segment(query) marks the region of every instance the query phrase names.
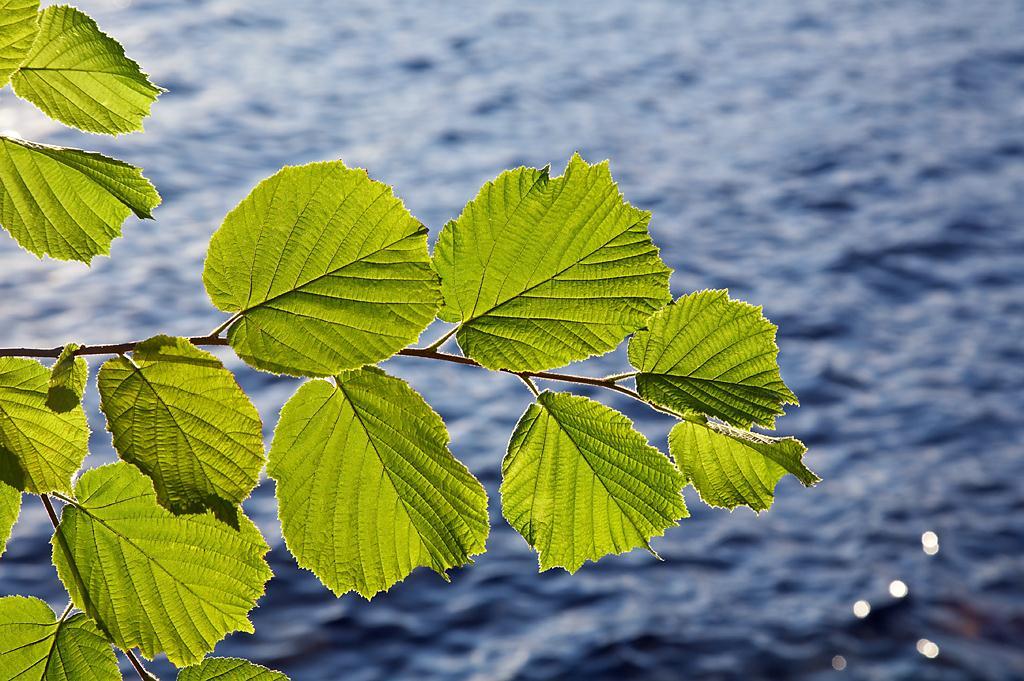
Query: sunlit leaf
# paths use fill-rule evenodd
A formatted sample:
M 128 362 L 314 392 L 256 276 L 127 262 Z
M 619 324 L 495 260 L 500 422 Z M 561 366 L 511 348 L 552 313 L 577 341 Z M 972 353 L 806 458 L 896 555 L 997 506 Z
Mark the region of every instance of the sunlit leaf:
M 65 413 L 54 412 L 46 404 L 50 371 L 37 361 L 22 358 L 0 357 L 0 484 L 5 483 L 17 489 L 37 493 L 58 491 L 71 492 L 71 476 L 78 470 L 87 453 L 89 433 L 84 412 L 80 406 Z
M 339 375 L 335 384 L 319 380 L 304 384 L 283 408 L 270 451 L 268 472 L 276 481 L 283 535 L 300 566 L 310 569 L 337 595 L 353 590 L 368 598 L 404 579 L 416 566 L 427 566 L 443 575 L 447 570 L 470 562 L 470 556 L 483 552 L 489 529 L 485 489 L 448 450 L 449 435 L 440 417 L 404 382 L 372 367 Z
M 783 404 L 797 404 L 797 398 L 782 381 L 777 362 L 776 327 L 762 316 L 761 308 L 730 299 L 725 290 L 705 290 L 682 297 L 653 316 L 644 330 L 636 333 L 629 345 L 629 360 L 640 372 L 636 378 L 638 392 L 650 402 L 680 413 L 694 411 L 718 417 L 740 427 L 749 427 L 752 423 L 774 428 L 775 417 L 784 413 Z
M 259 184 L 227 217 L 211 241 L 204 272 L 206 288 L 216 307 L 239 317 L 228 329 L 228 340 L 242 359 L 260 369 L 285 374 L 327 376 L 385 359 L 414 341 L 433 319 L 439 303 L 438 283 L 426 249 L 426 229 L 412 216 L 388 186 L 370 179 L 363 169 L 348 169 L 339 161 L 285 168 Z
M 773 502 L 775 485 L 787 472 L 793 474 L 806 486 L 812 486 L 821 480 L 801 462 L 807 447 L 793 437 L 775 438 L 713 422 L 701 423 L 682 421 L 673 428 L 669 436 L 670 451 L 678 467 L 708 505 L 732 509 L 740 505 L 748 506 L 755 511 L 767 510 Z
M 55 259 L 88 262 L 96 255 L 109 253 L 111 240 L 121 235 L 122 222 L 133 212 L 138 218 L 149 218 L 153 209 L 160 203 L 160 198 L 152 184 L 134 166 L 96 153 L 32 143 L 27 141 L 0 136 L 0 223 L 17 241 L 21 247 L 39 256 L 47 255 Z
M 24 60 L 31 47 L 37 31 L 37 17 L 39 6 L 39 0 L 0 0 L 0 87 L 6 85 L 12 74 Z
M 574 573 L 588 560 L 599 560 L 603 555 L 625 553 L 636 547 L 650 548 L 649 540 L 688 515 L 681 493 L 683 479 L 666 456 L 650 445 L 625 416 L 593 400 L 565 393 L 543 392 L 527 410 L 514 430 L 502 468 L 503 480 L 501 487 L 503 515 L 538 553 L 541 571 L 560 566 Z
M 208 658 L 199 664 L 181 670 L 176 681 L 288 681 L 288 677 L 283 674 L 242 659 L 232 658 Z
M 444 302 L 440 315 L 443 320 L 461 323 L 456 338 L 464 353 L 491 369 L 544 370 L 610 350 L 643 324 L 652 312 L 669 301 L 669 268 L 663 264 L 647 230 L 650 214 L 626 204 L 605 163 L 590 165 L 574 154 L 561 178 L 549 178 L 548 169 L 521 168 L 506 172 L 484 186 L 458 217 L 441 231 L 433 260 L 441 277 Z
M 93 618 L 119 648 L 139 648 L 148 659 L 162 651 L 177 666 L 198 662 L 222 638 L 232 631 L 254 631 L 248 617 L 272 573 L 263 558 L 269 549 L 255 525 L 240 513 L 240 529 L 234 529 L 209 514 L 175 516 L 158 504 L 151 480 L 132 465 L 121 462 L 86 471 L 75 485 L 76 506 L 65 506 L 53 542 L 53 558 L 60 578 L 76 605 Z
M 100 632 L 93 621 L 81 613 L 59 620 L 47 604 L 36 598 L 12 596 L 0 599 L 0 678 L 21 681 L 118 681 L 122 678 L 111 645 Z
M 17 521 L 20 512 L 22 492 L 0 481 L 0 557 L 4 553 L 14 525 Z
M 65 346 L 51 370 L 46 403 L 48 407 L 57 412 L 66 412 L 72 410 L 81 403 L 88 377 L 88 366 L 84 357 L 74 356 L 75 351 L 80 347 L 76 344 L 72 343 Z
M 134 464 L 153 479 L 159 503 L 174 513 L 195 513 L 209 508 L 221 514 L 246 498 L 257 484 L 265 457 L 261 421 L 256 409 L 229 372 L 215 356 L 196 347 L 184 338 L 157 336 L 138 344 L 130 357 L 116 357 L 103 364 L 98 379 L 102 410 L 106 416 L 114 446 L 121 458 Z
M 41 109 L 46 115 L 68 125 L 90 132 L 113 134 L 142 130 L 142 123 L 161 90 L 150 82 L 137 63 L 126 57 L 121 45 L 100 30 L 93 19 L 76 8 L 68 6 L 49 6 L 39 13 L 38 32 L 30 49 L 11 79 L 15 92 Z

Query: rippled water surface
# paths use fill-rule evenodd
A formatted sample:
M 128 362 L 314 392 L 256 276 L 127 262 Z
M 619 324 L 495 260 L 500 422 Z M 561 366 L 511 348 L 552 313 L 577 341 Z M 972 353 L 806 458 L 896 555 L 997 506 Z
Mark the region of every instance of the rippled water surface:
M 812 679 L 834 677 L 833 657 L 844 656 L 847 677 L 867 679 L 1024 679 L 1024 153 L 1024 4 L 998 1 L 533 3 L 525 2 L 146 2 L 81 2 L 166 89 L 143 135 L 109 139 L 64 130 L 0 92 L 0 126 L 41 141 L 100 149 L 144 166 L 165 197 L 155 222 L 129 222 L 111 255 L 92 266 L 37 261 L 0 237 L 0 326 L 3 345 L 42 345 L 207 332 L 223 318 L 209 305 L 199 278 L 207 240 L 222 218 L 257 182 L 283 165 L 338 157 L 388 182 L 434 234 L 486 180 L 516 163 L 561 166 L 577 148 L 591 161 L 608 157 L 628 199 L 655 214 L 651 229 L 674 273 L 674 292 L 726 286 L 779 322 L 783 375 L 803 401 L 779 425 L 811 446 L 808 462 L 826 480 L 811 491 L 786 478 L 769 514 L 711 512 L 687 492 L 693 517 L 655 543 L 665 563 L 640 552 L 588 565 L 574 577 L 555 571 L 537 575 L 535 555 L 501 519 L 496 497 L 500 456 L 529 395 L 513 378 L 401 357 L 387 367 L 412 382 L 448 420 L 455 452 L 485 483 L 492 496 L 490 550 L 449 584 L 424 570 L 369 604 L 352 595 L 337 600 L 291 560 L 278 536 L 272 486 L 264 484 L 246 505 L 270 541 L 275 578 L 254 617 L 257 635 L 231 635 L 215 652 L 254 658 L 297 679 Z M 0 592 L 40 595 L 60 609 L 66 601 L 48 561 L 48 523 L 38 504 L 29 501 L 0 569 Z M 271 431 L 296 382 L 244 370 L 233 361 Z M 636 404 L 601 395 L 630 416 L 661 447 L 672 423 Z M 89 395 L 95 463 L 114 456 L 93 395 Z M 625 355 L 618 351 L 578 368 L 595 374 L 623 370 Z M 920 536 L 931 529 L 941 541 L 937 556 L 923 553 Z M 928 660 L 914 648 L 922 637 L 939 644 L 939 656 Z M 909 597 L 895 600 L 887 589 L 894 578 L 909 585 Z M 863 598 L 873 607 L 859 620 L 850 606 Z M 173 679 L 165 661 L 152 666 Z

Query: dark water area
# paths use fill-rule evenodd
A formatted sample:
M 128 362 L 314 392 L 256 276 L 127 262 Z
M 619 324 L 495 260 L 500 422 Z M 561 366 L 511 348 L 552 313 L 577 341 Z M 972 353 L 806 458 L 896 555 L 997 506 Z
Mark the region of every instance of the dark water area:
M 1024 3 L 1004 1 L 448 3 L 376 2 L 98 2 L 80 2 L 168 91 L 156 105 L 145 134 L 112 139 L 66 131 L 2 91 L 0 125 L 28 138 L 101 150 L 144 166 L 165 197 L 154 222 L 129 222 L 109 257 L 86 266 L 37 260 L 0 238 L 0 325 L 4 345 L 53 345 L 208 332 L 222 320 L 203 293 L 201 271 L 207 240 L 224 215 L 260 180 L 284 165 L 338 157 L 391 184 L 434 235 L 486 181 L 513 164 L 562 166 L 575 149 L 592 161 L 608 158 L 627 198 L 655 214 L 650 228 L 673 274 L 674 294 L 716 286 L 757 304 L 779 325 L 782 375 L 803 401 L 778 426 L 809 444 L 808 462 L 825 480 L 811 491 L 785 478 L 770 513 L 711 511 L 687 490 L 692 517 L 654 543 L 664 563 L 641 551 L 587 565 L 575 577 L 556 570 L 538 575 L 536 557 L 501 518 L 497 494 L 500 458 L 530 395 L 513 378 L 401 357 L 386 368 L 412 382 L 448 422 L 456 453 L 490 490 L 493 527 L 487 553 L 447 583 L 423 569 L 370 604 L 351 594 L 337 600 L 288 555 L 279 536 L 272 485 L 263 484 L 245 506 L 269 539 L 274 579 L 253 618 L 258 633 L 232 635 L 215 653 L 248 657 L 304 681 L 400 679 L 1024 679 L 1024 92 Z M 29 499 L 0 569 L 0 593 L 36 594 L 60 609 L 67 603 L 49 560 L 49 526 L 40 506 Z M 299 383 L 251 371 L 223 352 L 263 414 L 268 442 L 280 407 Z M 670 420 L 624 399 L 594 394 L 629 415 L 656 446 L 665 447 Z M 88 397 L 94 464 L 114 457 L 93 390 Z M 600 375 L 626 369 L 622 349 L 574 368 Z M 922 551 L 923 532 L 940 538 L 938 554 Z M 934 659 L 917 652 L 921 638 L 939 645 Z M 852 605 L 863 598 L 873 607 L 866 618 L 855 617 Z M 908 585 L 908 597 L 889 595 L 893 579 Z M 165 660 L 152 668 L 173 679 Z

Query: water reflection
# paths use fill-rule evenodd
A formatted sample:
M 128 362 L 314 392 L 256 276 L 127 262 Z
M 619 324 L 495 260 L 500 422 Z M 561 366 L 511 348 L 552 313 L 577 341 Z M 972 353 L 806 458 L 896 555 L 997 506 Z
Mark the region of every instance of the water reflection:
M 920 654 L 931 659 L 936 658 L 939 654 L 939 646 L 935 643 L 927 639 L 922 638 L 917 643 L 917 649 Z
M 895 598 L 903 598 L 908 595 L 909 590 L 906 584 L 902 581 L 897 579 L 892 581 L 889 586 L 889 593 Z
M 924 552 L 928 555 L 934 555 L 938 553 L 939 549 L 939 544 L 938 535 L 933 531 L 927 531 L 922 534 L 921 541 Z

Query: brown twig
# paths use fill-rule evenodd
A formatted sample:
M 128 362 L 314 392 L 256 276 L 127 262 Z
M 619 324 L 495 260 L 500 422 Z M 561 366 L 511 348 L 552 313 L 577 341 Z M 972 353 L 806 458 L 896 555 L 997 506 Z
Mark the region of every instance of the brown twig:
M 634 375 L 633 373 L 615 375 L 601 378 L 547 371 L 516 371 L 502 369 L 499 371 L 529 379 L 537 379 L 593 386 L 608 389 L 628 396 L 644 403 L 656 410 L 678 418 L 680 415 L 652 405 L 641 397 L 636 391 L 617 383 Z M 482 368 L 486 368 L 478 362 L 468 357 L 443 352 L 431 347 L 425 348 L 406 348 L 398 351 L 397 356 L 417 357 Z M 79 347 L 75 352 L 75 356 L 92 355 L 121 354 L 133 351 L 141 341 L 130 341 L 121 343 L 86 345 Z M 52 348 L 39 348 L 17 347 L 0 348 L 0 357 L 25 357 L 58 358 L 63 349 L 63 345 Z M 191 336 L 187 340 L 197 346 L 225 346 L 229 344 L 225 337 L 217 335 Z

